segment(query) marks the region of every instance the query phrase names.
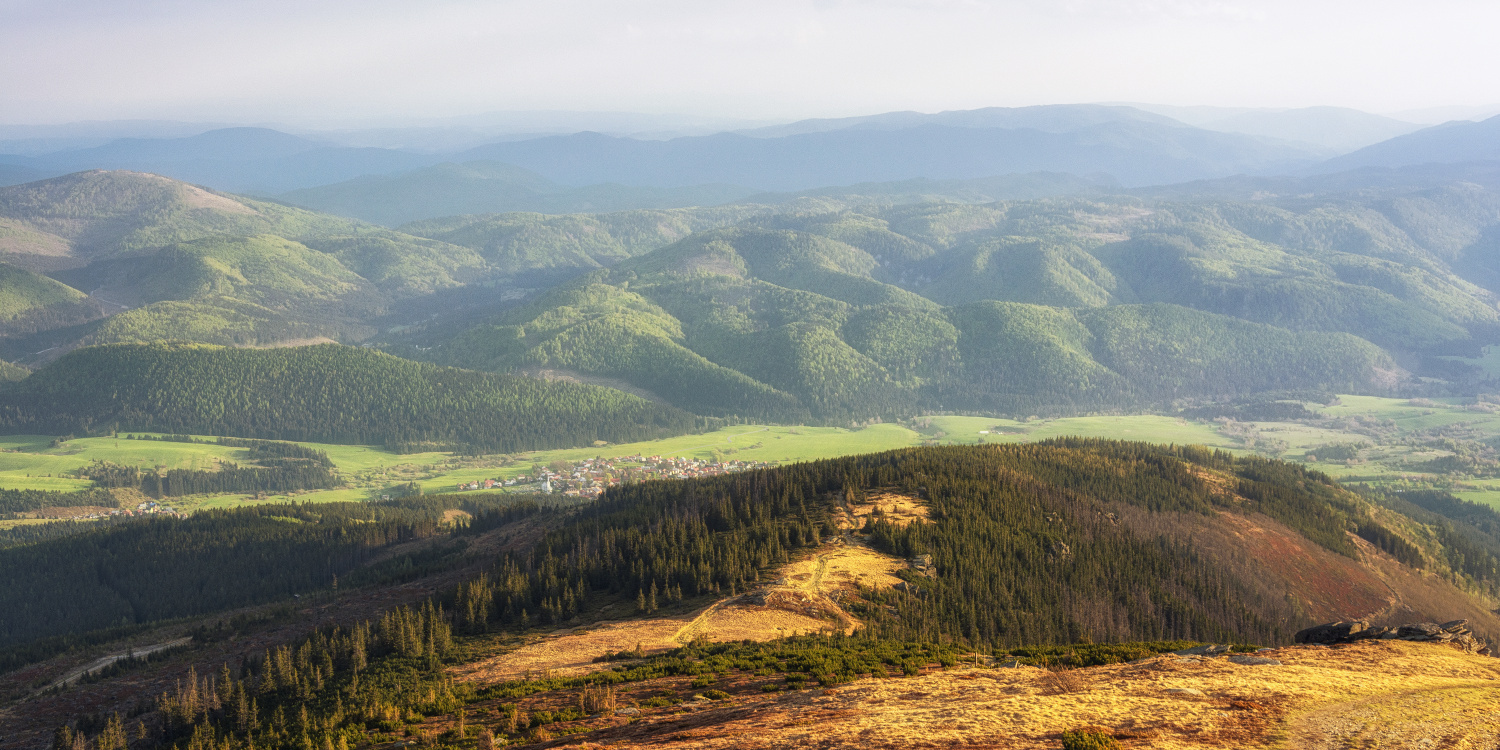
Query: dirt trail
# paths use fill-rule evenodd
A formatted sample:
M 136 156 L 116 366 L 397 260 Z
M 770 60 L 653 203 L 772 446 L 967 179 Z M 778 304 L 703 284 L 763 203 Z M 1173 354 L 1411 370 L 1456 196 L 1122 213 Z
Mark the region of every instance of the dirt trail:
M 52 689 L 75 681 L 86 674 L 103 669 L 121 660 L 134 657 L 144 657 L 157 652 L 186 645 L 192 640 L 191 635 L 164 642 L 107 655 L 87 664 L 71 670 L 55 681 L 46 686 L 43 691 Z
M 723 609 L 731 600 L 722 600 L 715 603 L 703 611 L 685 625 L 672 636 L 672 641 L 682 645 L 686 645 L 692 642 L 699 634 L 703 632 L 710 618 Z
M 1340 750 L 1365 747 L 1440 748 L 1445 750 L 1490 749 L 1500 746 L 1500 716 L 1493 710 L 1500 691 L 1493 682 L 1477 682 L 1472 684 L 1405 691 L 1326 705 L 1290 718 L 1287 724 L 1285 747 L 1310 750 Z
M 829 554 L 822 554 L 817 557 L 817 564 L 812 577 L 806 586 L 801 587 L 807 590 L 821 593 L 819 589 L 827 570 Z

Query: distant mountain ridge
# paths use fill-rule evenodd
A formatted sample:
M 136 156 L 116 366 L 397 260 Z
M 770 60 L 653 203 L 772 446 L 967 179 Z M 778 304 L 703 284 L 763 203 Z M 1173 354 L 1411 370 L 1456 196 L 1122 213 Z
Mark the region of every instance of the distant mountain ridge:
M 1314 173 L 1336 172 L 1364 167 L 1398 167 L 1423 164 L 1477 162 L 1500 162 L 1500 115 L 1479 122 L 1455 121 L 1432 127 L 1394 138 L 1323 162 L 1310 171 Z
M 1241 135 L 1210 132 L 1134 108 L 1096 105 L 1061 105 L 1040 107 L 983 109 L 932 114 L 901 112 L 858 118 L 807 121 L 784 126 L 657 141 L 584 133 L 501 142 L 457 152 L 432 154 L 381 148 L 353 148 L 261 128 L 225 128 L 183 138 L 128 138 L 95 147 L 35 156 L 0 156 L 0 164 L 50 176 L 90 169 L 124 169 L 156 173 L 222 190 L 276 194 L 371 176 L 422 169 L 446 162 L 498 161 L 529 169 L 552 181 L 574 187 L 613 183 L 637 187 L 676 188 L 698 185 L 739 185 L 755 191 L 789 191 L 863 182 L 914 179 L 970 179 L 1039 171 L 1110 175 L 1122 184 L 1139 185 L 1288 169 L 1315 161 L 1317 154 Z
M 793 191 L 830 185 L 910 179 L 972 179 L 1005 174 L 1047 171 L 1086 174 L 1105 173 L 1126 185 L 1158 184 L 1247 172 L 1287 170 L 1314 160 L 1312 154 L 1292 148 L 1272 145 L 1247 137 L 1145 122 L 1108 122 L 1062 132 L 958 126 L 924 123 L 903 129 L 850 128 L 766 138 L 727 134 L 654 142 L 581 134 L 491 145 L 466 152 L 465 158 L 490 159 L 515 164 L 566 184 L 617 182 L 662 186 L 726 183 L 773 191 Z
M 398 174 L 365 176 L 344 182 L 293 191 L 277 196 L 281 200 L 312 209 L 391 226 L 419 220 L 465 214 L 531 212 L 554 214 L 611 212 L 624 210 L 716 205 L 745 198 L 756 191 L 731 185 L 697 185 L 674 188 L 635 187 L 611 183 L 572 188 L 555 183 L 529 170 L 494 161 L 472 161 L 461 163 L 445 163 Z
M 1305 145 L 1338 153 L 1343 153 L 1422 129 L 1424 125 L 1344 107 L 1323 106 L 1286 109 L 1136 104 L 1132 106 L 1168 117 L 1189 125 L 1215 131 L 1238 133 Z

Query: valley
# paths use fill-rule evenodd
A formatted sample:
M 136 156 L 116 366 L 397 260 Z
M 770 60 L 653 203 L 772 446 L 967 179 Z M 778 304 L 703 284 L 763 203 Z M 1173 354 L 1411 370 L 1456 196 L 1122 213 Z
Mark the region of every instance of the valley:
M 1428 128 L 1345 109 L 1247 113 L 1104 104 L 830 118 L 711 134 L 547 133 L 424 151 L 358 146 L 247 126 L 1 157 L 0 280 L 0 615 L 0 750 L 476 750 L 577 747 L 1489 748 L 1500 738 L 1492 713 L 1500 626 L 1500 182 L 1488 137 L 1500 119 Z
M 1494 445 L 1500 438 L 1500 409 L 1469 399 L 1402 399 L 1341 395 L 1334 404 L 1299 402 L 1309 413 L 1298 421 L 1213 420 L 1162 415 L 1139 415 L 1017 419 L 939 415 L 895 423 L 872 423 L 856 429 L 812 426 L 742 425 L 666 439 L 575 448 L 470 456 L 442 451 L 395 453 L 381 446 L 299 442 L 328 455 L 340 476 L 340 487 L 282 493 L 190 495 L 171 498 L 172 506 L 186 512 L 259 503 L 361 501 L 420 491 L 434 495 L 488 479 L 503 483 L 559 462 L 573 469 L 592 459 L 648 456 L 771 465 L 840 457 L 922 445 L 974 445 L 1040 441 L 1064 437 L 1089 437 L 1182 445 L 1204 445 L 1229 451 L 1296 461 L 1341 480 L 1388 490 L 1440 488 L 1466 500 L 1500 508 L 1500 457 Z M 244 450 L 215 445 L 212 437 L 196 436 L 203 442 L 187 443 L 114 437 L 72 438 L 53 446 L 54 437 L 0 436 L 0 487 L 78 492 L 94 485 L 78 473 L 96 461 L 160 469 L 213 470 L 223 462 L 243 461 Z M 473 490 L 479 492 L 536 492 L 536 484 Z

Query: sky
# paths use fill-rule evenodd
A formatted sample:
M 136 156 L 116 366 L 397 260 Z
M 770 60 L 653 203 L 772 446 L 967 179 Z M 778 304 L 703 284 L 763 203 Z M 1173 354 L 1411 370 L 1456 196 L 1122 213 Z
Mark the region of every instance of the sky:
M 584 0 L 0 0 L 0 123 L 44 123 L 135 118 L 297 123 L 310 126 L 402 125 L 492 111 L 549 110 L 673 113 L 767 121 L 905 110 L 925 111 L 1100 101 L 1251 107 L 1347 106 L 1375 112 L 1500 103 L 1500 59 L 1491 40 L 1500 23 L 1500 3 L 1488 0 Z

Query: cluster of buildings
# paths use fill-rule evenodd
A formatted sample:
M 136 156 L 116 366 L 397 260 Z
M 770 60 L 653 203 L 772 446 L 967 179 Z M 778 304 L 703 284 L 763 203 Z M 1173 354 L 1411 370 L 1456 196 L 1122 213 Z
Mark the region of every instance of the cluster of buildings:
M 111 511 L 110 515 L 122 515 L 131 516 L 140 515 L 161 514 L 179 516 L 185 516 L 185 514 L 180 513 L 170 506 L 165 506 L 153 501 L 148 501 L 138 504 L 134 510 L 126 509 Z
M 515 487 L 521 491 L 538 492 L 544 494 L 560 494 L 590 499 L 598 497 L 606 488 L 625 483 L 664 479 L 689 479 L 771 467 L 772 463 L 751 461 L 714 461 L 690 458 L 634 455 L 621 457 L 586 459 L 566 468 L 555 465 L 550 468 L 541 468 L 511 479 L 487 479 L 461 483 L 456 488 L 461 491 Z

